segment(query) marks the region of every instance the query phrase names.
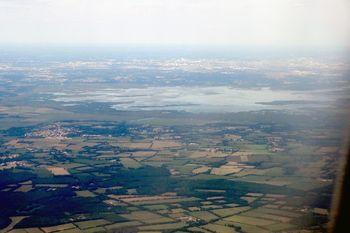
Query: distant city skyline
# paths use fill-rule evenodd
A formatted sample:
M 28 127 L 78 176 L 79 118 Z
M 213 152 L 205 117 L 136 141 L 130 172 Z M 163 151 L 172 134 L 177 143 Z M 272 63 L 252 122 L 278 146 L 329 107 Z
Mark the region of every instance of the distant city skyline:
M 350 39 L 350 2 L 345 0 L 253 0 L 243 1 L 221 0 L 138 0 L 134 1 L 120 0 L 101 0 L 97 1 L 87 0 L 0 0 L 0 43 L 27 44 L 111 44 L 145 44 L 210 45 L 297 47 L 303 46 L 328 47 L 348 47 Z

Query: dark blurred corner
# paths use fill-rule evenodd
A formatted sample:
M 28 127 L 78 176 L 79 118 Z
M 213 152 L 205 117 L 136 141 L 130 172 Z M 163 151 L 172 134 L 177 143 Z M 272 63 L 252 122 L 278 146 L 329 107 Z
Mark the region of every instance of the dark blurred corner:
M 350 163 L 349 159 L 350 153 L 349 127 L 348 130 L 346 139 L 345 152 L 342 156 L 343 156 L 340 161 L 339 169 L 339 173 L 337 179 L 332 206 L 331 217 L 328 232 L 333 233 L 350 233 Z

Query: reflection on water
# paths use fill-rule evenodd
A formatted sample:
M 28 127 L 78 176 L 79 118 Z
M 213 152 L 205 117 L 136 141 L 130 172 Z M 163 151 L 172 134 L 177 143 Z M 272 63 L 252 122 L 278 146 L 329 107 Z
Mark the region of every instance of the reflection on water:
M 174 87 L 156 87 L 138 88 L 116 89 L 104 89 L 92 91 L 79 91 L 67 93 L 54 93 L 53 100 L 63 102 L 99 102 L 110 103 L 112 108 L 119 110 L 181 110 L 199 112 L 211 112 L 220 111 L 233 112 L 264 109 L 285 109 L 299 107 L 306 103 L 311 103 L 314 105 L 324 105 L 335 99 L 334 95 L 332 98 L 322 92 L 302 91 L 296 91 L 274 90 L 264 88 L 260 89 L 238 89 L 225 86 L 209 87 L 183 87 L 178 86 Z

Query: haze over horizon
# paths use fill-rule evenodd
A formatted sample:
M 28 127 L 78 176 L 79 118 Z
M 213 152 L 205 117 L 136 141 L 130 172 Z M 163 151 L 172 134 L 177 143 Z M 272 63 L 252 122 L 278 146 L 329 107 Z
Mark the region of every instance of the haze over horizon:
M 184 45 L 210 45 L 247 46 L 262 47 L 266 46 L 277 47 L 347 47 L 349 39 L 350 3 L 344 0 L 299 1 L 281 0 L 251 1 L 207 0 L 180 0 L 176 1 L 162 0 L 115 1 L 107 0 L 98 1 L 86 0 L 63 1 L 43 0 L 0 0 L 0 27 L 1 31 L 0 44 L 12 43 L 17 44 L 95 44 L 99 45 L 118 44 L 132 44 L 165 45 L 169 44 Z

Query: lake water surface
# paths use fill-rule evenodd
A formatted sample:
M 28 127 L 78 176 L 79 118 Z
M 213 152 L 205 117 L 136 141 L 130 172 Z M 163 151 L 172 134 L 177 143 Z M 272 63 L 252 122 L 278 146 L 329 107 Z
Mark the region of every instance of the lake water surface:
M 270 105 L 262 104 L 260 102 L 287 101 L 296 101 L 324 103 L 329 102 L 331 97 L 322 92 L 308 91 L 299 91 L 273 90 L 265 88 L 259 89 L 239 89 L 226 86 L 204 87 L 186 87 L 177 86 L 173 87 L 158 87 L 111 89 L 104 89 L 89 91 L 77 90 L 79 91 L 54 93 L 53 100 L 68 103 L 93 102 L 110 103 L 111 107 L 118 110 L 181 110 L 193 112 L 214 112 L 218 111 L 231 112 L 245 111 L 267 109 L 287 109 L 292 107 L 287 104 Z

